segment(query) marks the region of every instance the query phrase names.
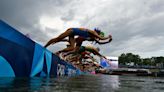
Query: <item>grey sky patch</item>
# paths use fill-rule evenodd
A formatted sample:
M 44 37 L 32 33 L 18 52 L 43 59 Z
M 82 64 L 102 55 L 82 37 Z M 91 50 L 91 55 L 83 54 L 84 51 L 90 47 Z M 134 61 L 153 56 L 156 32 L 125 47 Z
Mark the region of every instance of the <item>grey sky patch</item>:
M 74 10 L 69 10 L 67 14 L 66 12 L 66 14 L 61 16 L 61 18 L 63 21 L 67 21 L 72 20 L 74 19 L 74 15 L 75 15 L 73 11 Z

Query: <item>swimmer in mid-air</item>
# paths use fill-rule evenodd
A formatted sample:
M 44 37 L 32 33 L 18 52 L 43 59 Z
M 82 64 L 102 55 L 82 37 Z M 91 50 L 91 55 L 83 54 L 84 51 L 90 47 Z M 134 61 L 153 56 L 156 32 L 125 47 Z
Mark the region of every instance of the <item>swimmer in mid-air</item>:
M 64 53 L 65 54 L 61 57 L 66 57 L 72 55 L 76 55 L 76 58 L 73 58 L 67 61 L 79 61 L 80 62 L 84 59 L 90 59 L 94 62 L 95 61 L 93 57 L 90 55 L 91 53 L 100 57 L 101 58 L 105 58 L 106 60 L 106 57 L 98 52 L 101 50 L 98 48 L 96 48 L 92 46 L 80 46 L 79 50 L 77 51 L 75 50 Z
M 84 39 L 82 40 L 85 41 L 83 40 L 94 41 L 98 42 L 100 40 L 107 40 L 107 39 L 111 40 L 112 38 L 112 37 L 110 34 L 108 37 L 104 37 L 100 35 L 102 34 L 101 30 L 97 29 L 92 30 L 84 28 L 70 28 L 68 29 L 63 33 L 57 37 L 52 39 L 48 41 L 46 45 L 43 47 L 48 47 L 49 45 L 54 44 L 63 40 L 64 38 L 69 37 L 69 42 L 70 46 L 64 49 L 57 52 L 57 53 L 70 51 L 75 49 L 76 46 L 75 45 L 76 41 L 75 36 L 78 36 Z

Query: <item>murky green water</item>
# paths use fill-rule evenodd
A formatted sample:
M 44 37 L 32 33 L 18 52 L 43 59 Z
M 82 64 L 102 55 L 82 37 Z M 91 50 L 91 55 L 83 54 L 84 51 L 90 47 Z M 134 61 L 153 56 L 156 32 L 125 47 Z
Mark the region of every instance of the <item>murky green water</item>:
M 103 75 L 81 75 L 79 76 L 70 77 L 50 78 L 0 78 L 0 92 L 164 92 L 164 78 L 146 77 L 127 76 L 123 76 Z

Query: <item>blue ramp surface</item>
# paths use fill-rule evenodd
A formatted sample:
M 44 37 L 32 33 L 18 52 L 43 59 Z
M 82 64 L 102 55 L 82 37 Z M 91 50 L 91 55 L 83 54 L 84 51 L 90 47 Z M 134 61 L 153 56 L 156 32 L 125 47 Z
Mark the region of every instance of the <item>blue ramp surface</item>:
M 42 77 L 49 76 L 53 76 L 55 77 L 65 75 L 78 75 L 80 70 L 76 68 L 70 64 L 65 61 L 62 60 L 57 56 L 53 54 L 49 51 L 40 45 L 36 43 L 24 35 L 1 20 L 0 21 L 0 77 L 31 77 L 38 76 Z

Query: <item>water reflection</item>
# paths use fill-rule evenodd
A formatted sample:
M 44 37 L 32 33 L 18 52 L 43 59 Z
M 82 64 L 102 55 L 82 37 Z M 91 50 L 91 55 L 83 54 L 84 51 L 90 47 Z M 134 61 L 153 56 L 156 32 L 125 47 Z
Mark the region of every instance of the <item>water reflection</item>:
M 81 75 L 79 76 L 68 77 L 50 78 L 37 78 L 39 77 L 33 78 L 0 78 L 0 92 L 87 92 L 128 92 L 126 91 L 133 92 L 163 92 L 164 90 L 164 78 L 145 77 L 129 76 L 122 76 L 102 75 Z
M 72 88 L 71 89 L 71 90 L 78 91 L 88 91 L 92 92 L 90 91 L 94 92 L 96 91 L 97 92 L 106 92 L 108 90 L 112 91 L 113 90 L 118 89 L 119 85 L 118 76 L 113 76 L 97 75 L 80 75 L 82 76 L 73 77 L 66 81 L 65 85 L 66 83 L 66 85 L 63 86 L 68 89 Z

